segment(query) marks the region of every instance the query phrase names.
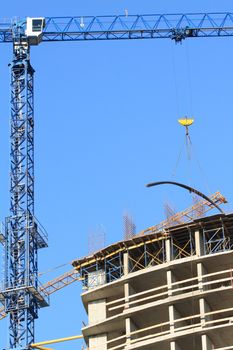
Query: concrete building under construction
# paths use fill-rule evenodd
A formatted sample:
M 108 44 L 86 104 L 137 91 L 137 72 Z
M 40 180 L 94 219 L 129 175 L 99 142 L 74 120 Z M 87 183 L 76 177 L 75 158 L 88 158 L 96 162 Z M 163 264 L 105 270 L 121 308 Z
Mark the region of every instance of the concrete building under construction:
M 88 349 L 93 350 L 120 350 L 124 349 L 157 350 L 188 350 L 233 349 L 233 214 L 220 214 L 196 220 L 156 231 L 152 228 L 145 233 L 137 235 L 128 240 L 121 241 L 99 251 L 87 257 L 73 261 L 73 265 L 80 274 L 83 282 L 82 300 L 88 315 L 88 323 L 82 330 Z

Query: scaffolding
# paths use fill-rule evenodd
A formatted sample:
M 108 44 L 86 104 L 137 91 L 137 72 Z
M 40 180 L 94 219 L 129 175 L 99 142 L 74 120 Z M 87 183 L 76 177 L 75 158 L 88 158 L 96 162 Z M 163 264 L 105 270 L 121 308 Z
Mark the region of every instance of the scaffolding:
M 125 267 L 124 257 L 124 253 L 128 253 L 128 260 L 127 264 L 130 273 L 178 259 L 189 258 L 196 255 L 195 233 L 197 230 L 201 233 L 202 241 L 202 248 L 204 255 L 213 254 L 232 250 L 233 246 L 233 214 L 227 215 L 222 214 L 196 220 L 189 223 L 171 227 L 156 233 L 150 233 L 142 235 L 137 235 L 128 240 L 121 241 L 99 251 L 87 257 L 73 261 L 73 265 L 79 274 L 82 280 L 84 289 L 96 288 L 97 286 L 112 282 L 119 279 L 123 276 Z M 169 250 L 166 248 L 167 242 L 169 240 Z

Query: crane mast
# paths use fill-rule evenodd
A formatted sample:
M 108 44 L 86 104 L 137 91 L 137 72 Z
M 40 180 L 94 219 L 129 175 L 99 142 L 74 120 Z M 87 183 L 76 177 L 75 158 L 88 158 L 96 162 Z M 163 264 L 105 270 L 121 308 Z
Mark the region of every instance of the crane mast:
M 23 33 L 23 29 L 19 23 L 13 27 L 13 59 L 10 66 L 11 70 L 11 112 L 10 135 L 11 144 L 10 159 L 10 216 L 6 218 L 5 229 L 5 277 L 3 294 L 5 299 L 5 310 L 9 315 L 9 329 L 10 349 L 27 349 L 30 344 L 34 342 L 34 321 L 38 316 L 38 307 L 42 306 L 47 303 L 46 298 L 39 293 L 38 276 L 38 249 L 47 246 L 45 235 L 40 228 L 34 216 L 34 81 L 33 83 L 34 70 L 30 63 L 30 47 L 28 39 Z
M 10 209 L 10 216 L 6 219 L 4 240 L 5 250 L 5 271 L 4 286 L 0 293 L 0 300 L 4 301 L 5 311 L 9 316 L 9 349 L 28 350 L 34 341 L 34 322 L 38 315 L 38 308 L 48 305 L 48 295 L 39 287 L 38 274 L 38 249 L 47 247 L 47 237 L 46 233 L 35 218 L 34 211 L 34 76 L 34 70 L 30 62 L 30 46 L 39 44 L 41 42 L 111 40 L 140 39 L 171 39 L 176 42 L 180 42 L 187 38 L 222 37 L 233 36 L 233 13 L 200 13 L 194 14 L 145 15 L 66 17 L 47 17 L 45 26 L 45 18 L 31 18 L 13 23 L 0 23 L 0 43 L 13 43 L 13 59 L 10 66 L 11 70 L 11 155 L 10 194 L 11 198 Z
M 11 216 L 7 219 L 6 226 L 6 243 L 9 257 L 6 272 L 6 290 L 10 289 L 9 296 L 6 300 L 6 310 L 10 315 L 10 348 L 22 346 L 25 341 L 29 343 L 34 342 L 34 320 L 37 316 L 37 304 L 32 294 L 24 287 L 33 285 L 37 289 L 37 255 L 36 232 L 34 222 L 34 123 L 33 90 L 33 79 L 34 71 L 30 63 L 29 57 L 30 53 L 28 44 L 16 39 L 13 46 L 13 60 L 11 66 L 11 156 L 10 188 L 11 200 L 10 212 Z

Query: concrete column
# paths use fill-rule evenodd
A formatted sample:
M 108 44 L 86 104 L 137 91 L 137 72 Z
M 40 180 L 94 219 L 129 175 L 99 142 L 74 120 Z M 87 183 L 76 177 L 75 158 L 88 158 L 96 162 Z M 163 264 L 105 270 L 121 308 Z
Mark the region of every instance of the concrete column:
M 124 275 L 127 275 L 129 272 L 129 256 L 128 252 L 125 252 L 123 255 L 123 267 Z
M 123 255 L 123 264 L 124 274 L 125 276 L 128 275 L 129 271 L 129 256 L 128 252 L 125 252 Z M 129 302 L 130 288 L 129 283 L 125 283 L 124 286 L 125 305 L 125 308 L 127 308 L 129 307 L 128 302 Z
M 129 297 L 130 295 L 136 293 L 130 284 L 131 283 L 126 282 L 125 284 L 124 282 L 124 290 L 125 304 L 125 308 L 129 307 L 128 302 L 129 304 Z M 129 274 L 129 255 L 127 251 L 123 256 L 124 270 L 124 274 L 125 276 Z
M 125 283 L 124 285 L 124 289 L 125 303 L 125 308 L 128 308 L 129 306 L 129 302 L 130 288 L 129 283 Z
M 174 333 L 174 329 L 175 327 L 174 322 L 175 318 L 174 311 L 174 307 L 175 306 L 171 305 L 169 307 L 169 314 L 170 328 L 170 332 L 173 333 Z
M 209 337 L 205 334 L 201 336 L 202 346 L 202 350 L 210 350 L 214 349 L 214 346 Z
M 204 252 L 204 246 L 203 237 L 200 231 L 201 230 L 196 230 L 195 233 L 195 243 L 196 255 L 198 256 L 202 256 Z
M 136 334 L 135 336 L 131 336 L 130 333 L 133 332 L 139 328 L 137 327 L 136 326 L 130 318 L 126 318 L 125 322 L 126 336 L 126 344 L 129 345 L 131 341 L 131 340 L 136 338 Z
M 88 313 L 89 325 L 95 324 L 100 322 L 106 319 L 106 299 L 100 299 L 88 303 Z M 107 334 L 105 333 L 103 334 L 99 334 L 95 336 L 89 337 L 89 349 L 92 350 L 107 350 Z
M 169 314 L 170 328 L 170 332 L 173 333 L 174 333 L 175 328 L 179 328 L 180 327 L 185 326 L 185 321 L 176 322 L 176 324 L 174 321 L 179 319 L 183 317 L 181 315 L 173 305 L 170 305 L 169 308 Z
M 125 283 L 124 286 L 124 292 L 125 304 L 125 308 L 128 308 L 129 307 L 129 303 L 130 299 L 129 296 L 133 294 L 135 294 L 135 290 L 133 288 L 129 283 Z
M 129 345 L 132 338 L 134 338 L 135 337 L 131 337 L 130 333 L 137 329 L 137 328 L 130 317 L 129 317 L 125 319 L 125 325 L 126 337 L 126 341 L 127 345 Z M 125 283 L 124 285 L 125 301 L 125 309 L 129 308 L 129 297 L 130 295 L 135 293 L 134 289 L 131 287 L 129 283 Z
M 180 346 L 174 341 L 170 343 L 170 350 L 181 350 Z
M 177 279 L 173 271 L 172 270 L 168 270 L 167 273 L 167 282 L 168 296 L 172 296 L 172 292 L 173 288 L 172 283 L 176 282 L 177 280 Z M 178 287 L 177 285 L 176 288 Z
M 206 316 L 205 314 L 211 311 L 211 308 L 203 296 L 199 300 L 199 304 L 200 318 L 201 326 L 203 327 L 205 326 L 205 322 L 211 319 L 211 316 Z M 202 293 L 206 288 L 203 284 L 203 275 L 207 274 L 207 272 L 205 267 L 202 262 L 198 263 L 197 264 L 197 268 L 198 284 L 200 293 Z M 203 334 L 201 337 L 202 346 L 202 350 L 210 350 L 214 349 L 214 345 L 211 340 L 207 335 L 208 334 Z
M 201 263 L 197 263 L 197 271 L 198 283 L 198 287 L 200 292 L 204 292 L 203 291 L 205 287 L 204 285 L 203 287 L 203 275 L 205 275 L 207 273 L 205 268 L 203 264 L 203 263 L 199 262 Z
M 176 309 L 174 305 L 169 305 L 168 309 L 169 315 L 170 328 L 170 332 L 172 335 L 175 331 L 175 327 L 176 328 L 182 325 L 181 324 L 175 323 L 174 322 L 175 320 L 180 318 L 182 317 Z M 168 270 L 167 273 L 167 279 L 168 297 L 171 296 L 172 296 L 172 288 L 173 290 L 172 283 L 175 282 L 177 280 L 172 270 Z M 176 341 L 172 341 L 171 343 L 170 341 L 170 350 L 181 350 L 179 346 Z M 166 251 L 169 255 L 168 254 L 170 260 L 171 258 L 171 256 L 169 252 L 171 252 L 171 244 L 170 240 L 167 240 L 166 243 Z
M 129 345 L 131 341 L 131 337 L 130 333 L 137 329 L 132 320 L 129 317 L 125 319 L 125 324 L 126 340 L 126 344 Z M 124 285 L 124 291 L 125 305 L 125 309 L 129 308 L 129 297 L 130 295 L 135 293 L 135 292 L 131 285 L 127 282 Z M 125 276 L 129 274 L 129 256 L 128 252 L 125 252 L 123 256 L 124 270 L 124 274 Z
M 102 321 L 106 319 L 106 299 L 100 299 L 88 303 L 88 313 L 89 325 L 97 323 Z
M 173 278 L 173 274 L 171 270 L 168 270 L 167 273 L 167 282 L 168 296 L 171 296 L 172 294 L 172 286 Z
M 124 287 L 125 299 L 125 309 L 129 308 L 129 299 L 130 301 L 129 296 L 132 294 L 134 294 L 134 290 L 133 289 L 130 285 L 129 283 L 124 283 Z
M 130 335 L 131 331 L 131 322 L 130 318 L 126 318 L 125 322 L 126 338 L 126 344 L 128 345 L 130 343 L 131 339 Z
M 89 337 L 89 350 L 107 350 L 107 335 L 105 334 L 102 334 L 98 335 Z
M 177 319 L 183 318 L 173 305 L 170 305 L 169 308 L 169 314 L 170 328 L 170 332 L 172 335 L 175 331 L 175 328 L 181 327 L 181 326 L 185 325 L 185 322 L 179 322 L 175 323 L 173 322 Z M 180 348 L 176 341 L 172 341 L 171 343 L 170 341 L 170 350 L 180 350 Z
M 205 326 L 205 322 L 211 320 L 212 318 L 212 316 L 211 315 L 205 316 L 205 314 L 211 311 L 211 309 L 209 305 L 205 299 L 204 298 L 200 298 L 199 300 L 199 304 L 201 319 L 201 323 L 202 327 Z
M 166 257 L 166 261 L 169 262 L 172 260 L 171 251 L 171 243 L 170 239 L 166 239 L 165 244 Z

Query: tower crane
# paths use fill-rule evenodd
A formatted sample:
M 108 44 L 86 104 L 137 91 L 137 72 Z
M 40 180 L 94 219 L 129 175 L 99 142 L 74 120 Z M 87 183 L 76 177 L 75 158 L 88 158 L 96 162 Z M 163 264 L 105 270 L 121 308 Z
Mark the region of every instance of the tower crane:
M 38 308 L 48 305 L 48 300 L 41 290 L 38 278 L 38 249 L 47 247 L 47 238 L 45 232 L 39 224 L 34 215 L 34 71 L 30 59 L 30 47 L 45 42 L 73 41 L 117 40 L 136 39 L 171 39 L 178 43 L 187 38 L 222 37 L 233 36 L 233 13 L 205 13 L 158 15 L 131 15 L 127 13 L 123 16 L 48 17 L 28 18 L 21 20 L 15 20 L 10 23 L 0 23 L 0 43 L 13 43 L 13 57 L 11 65 L 11 132 L 10 136 L 11 148 L 10 158 L 11 162 L 10 183 L 10 214 L 5 223 L 4 243 L 5 249 L 5 271 L 4 286 L 1 291 L 5 305 L 5 311 L 9 316 L 9 343 L 10 349 L 24 350 L 29 349 L 34 340 L 34 323 L 38 315 Z

